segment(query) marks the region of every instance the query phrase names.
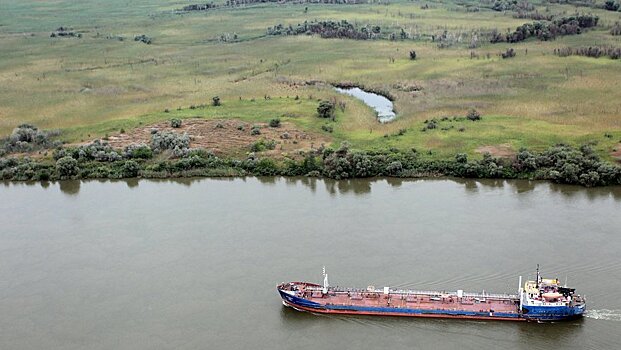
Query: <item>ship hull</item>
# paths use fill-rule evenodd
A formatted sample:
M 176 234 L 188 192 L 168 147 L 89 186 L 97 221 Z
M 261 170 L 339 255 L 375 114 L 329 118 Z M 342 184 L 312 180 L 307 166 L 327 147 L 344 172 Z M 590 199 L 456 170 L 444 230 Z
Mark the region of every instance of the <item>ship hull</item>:
M 419 308 L 374 306 L 330 303 L 319 298 L 319 302 L 296 296 L 294 293 L 278 289 L 284 305 L 294 308 L 295 310 L 320 314 L 376 316 L 433 318 L 452 319 L 509 321 L 522 322 L 526 321 L 537 322 L 563 321 L 581 318 L 585 308 L 568 308 L 553 310 L 549 308 L 539 309 L 531 307 L 523 313 L 516 312 L 482 312 L 463 309 Z
M 284 305 L 291 307 L 299 311 L 303 311 L 322 314 L 345 315 L 381 316 L 400 317 L 440 318 L 482 320 L 517 321 L 528 321 L 524 318 L 520 318 L 518 313 L 491 313 L 472 312 L 461 310 L 438 310 L 407 308 L 373 307 L 368 307 L 348 305 L 325 305 L 294 296 L 283 291 L 279 290 Z
M 527 319 L 514 317 L 486 316 L 480 315 L 449 314 L 443 313 L 429 313 L 425 310 L 417 310 L 413 309 L 408 312 L 400 311 L 376 310 L 366 310 L 340 309 L 312 308 L 299 305 L 284 301 L 285 305 L 293 308 L 298 311 L 299 311 L 323 314 L 342 315 L 380 316 L 393 317 L 407 317 L 430 318 L 457 319 L 484 320 L 513 321 L 527 321 Z

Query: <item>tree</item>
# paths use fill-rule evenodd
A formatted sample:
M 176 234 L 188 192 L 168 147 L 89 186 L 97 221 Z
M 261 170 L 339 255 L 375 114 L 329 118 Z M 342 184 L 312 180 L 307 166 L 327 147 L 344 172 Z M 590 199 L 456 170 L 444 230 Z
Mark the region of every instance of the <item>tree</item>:
M 414 50 L 410 50 L 409 53 L 410 60 L 415 60 L 417 56 L 416 52 Z
M 320 118 L 334 118 L 334 114 L 335 106 L 333 102 L 326 100 L 322 100 L 319 104 L 317 108 L 317 112 Z
M 69 178 L 78 174 L 79 170 L 78 164 L 77 160 L 69 156 L 66 156 L 59 159 L 56 163 L 56 170 L 58 174 L 61 179 L 65 179 Z

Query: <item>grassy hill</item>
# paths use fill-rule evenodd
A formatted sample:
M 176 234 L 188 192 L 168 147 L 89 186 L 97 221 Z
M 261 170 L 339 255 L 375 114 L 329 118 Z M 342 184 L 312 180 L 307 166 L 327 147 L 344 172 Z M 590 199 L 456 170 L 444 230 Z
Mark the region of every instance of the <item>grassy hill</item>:
M 576 145 L 590 143 L 606 159 L 621 140 L 621 60 L 576 56 L 558 57 L 554 49 L 596 46 L 621 47 L 621 37 L 610 34 L 621 13 L 603 9 L 603 1 L 560 4 L 538 0 L 518 5 L 508 2 L 501 12 L 494 1 L 371 1 L 358 4 L 321 4 L 298 2 L 248 4 L 244 6 L 228 6 L 222 0 L 214 3 L 220 6 L 203 11 L 176 11 L 194 2 L 165 0 L 159 1 L 28 1 L 4 0 L 0 10 L 0 136 L 7 136 L 16 125 L 27 122 L 43 128 L 61 129 L 64 141 L 79 142 L 175 117 L 230 118 L 263 123 L 276 116 L 306 131 L 324 134 L 335 143 L 346 140 L 359 149 L 415 148 L 432 157 L 449 158 L 460 152 L 475 154 L 487 150 L 517 151 L 521 147 L 541 150 L 560 142 Z M 577 35 L 558 36 L 547 42 L 532 38 L 516 43 L 489 43 L 489 35 L 494 31 L 504 34 L 525 23 L 533 23 L 536 15 L 558 18 L 578 13 L 598 15 L 598 25 Z M 335 82 L 348 81 L 391 92 L 399 117 L 392 123 L 378 124 L 372 110 L 359 101 L 336 93 L 327 85 L 304 84 L 309 81 Z M 357 29 L 380 26 L 378 38 L 367 40 L 323 38 L 319 35 L 267 35 L 268 28 L 281 24 L 286 27 L 313 21 L 347 21 Z M 327 123 L 314 115 L 319 98 L 343 101 L 346 107 L 338 111 L 332 134 L 321 129 Z M 483 115 L 482 121 L 452 120 L 463 116 L 473 107 Z M 82 37 L 49 37 L 61 26 Z M 209 104 L 213 96 L 220 96 L 223 106 L 189 109 L 193 105 Z M 437 119 L 439 128 L 422 131 L 426 120 Z M 512 47 L 517 56 L 505 60 L 499 55 Z M 152 40 L 148 45 L 133 38 L 144 34 Z M 417 60 L 409 60 L 409 50 L 416 50 Z M 420 91 L 405 91 L 413 85 Z

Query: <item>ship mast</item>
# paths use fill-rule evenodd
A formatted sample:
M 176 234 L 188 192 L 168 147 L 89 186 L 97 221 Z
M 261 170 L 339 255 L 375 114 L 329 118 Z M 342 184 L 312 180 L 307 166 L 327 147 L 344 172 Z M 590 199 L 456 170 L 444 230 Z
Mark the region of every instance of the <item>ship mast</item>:
M 326 272 L 325 266 L 323 266 L 323 274 L 324 278 L 323 285 L 323 291 L 322 289 L 323 294 L 327 294 L 329 285 L 328 280 L 328 276 Z

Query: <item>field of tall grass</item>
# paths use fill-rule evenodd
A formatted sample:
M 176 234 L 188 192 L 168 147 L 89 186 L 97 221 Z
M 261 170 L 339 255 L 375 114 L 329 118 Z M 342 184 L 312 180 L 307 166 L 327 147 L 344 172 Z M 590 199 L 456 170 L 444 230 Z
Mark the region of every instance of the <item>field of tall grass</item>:
M 237 118 L 250 121 L 281 117 L 311 131 L 321 132 L 325 122 L 314 116 L 318 99 L 336 99 L 346 102 L 346 109 L 338 112 L 332 136 L 334 143 L 346 140 L 361 149 L 414 148 L 431 157 L 450 157 L 459 152 L 474 153 L 482 146 L 543 149 L 560 142 L 576 145 L 590 142 L 605 157 L 621 139 L 621 59 L 554 56 L 554 48 L 592 46 L 621 46 L 621 37 L 608 33 L 616 21 L 621 21 L 621 13 L 538 0 L 531 1 L 541 13 L 557 14 L 592 13 L 600 17 L 600 25 L 580 35 L 566 36 L 545 42 L 532 39 L 519 43 L 491 44 L 481 40 L 476 48 L 467 48 L 473 36 L 494 29 L 503 32 L 534 20 L 514 18 L 512 11 L 490 11 L 487 1 L 371 1 L 367 4 L 320 4 L 270 3 L 183 13 L 173 11 L 194 2 L 177 0 L 41 1 L 3 0 L 0 9 L 0 136 L 6 137 L 17 124 L 29 122 L 43 128 L 62 129 L 65 141 L 76 142 L 172 117 Z M 314 20 L 346 20 L 358 26 L 377 25 L 389 32 L 403 29 L 411 38 L 403 40 L 372 40 L 324 39 L 317 36 L 266 36 L 267 28 L 277 24 L 292 25 Z M 305 85 L 303 81 L 351 81 L 393 93 L 398 117 L 393 123 L 379 124 L 368 107 L 323 85 Z M 440 122 L 440 128 L 423 132 L 426 119 L 461 116 L 474 107 L 484 116 L 480 122 L 458 121 Z M 462 38 L 446 49 L 430 38 L 445 33 Z M 49 37 L 61 25 L 81 33 L 83 37 Z M 209 104 L 213 95 L 222 98 L 223 106 L 216 108 L 188 109 L 192 105 Z M 410 84 L 422 87 L 420 92 L 404 92 L 397 87 Z M 511 59 L 502 59 L 499 54 L 512 47 L 518 55 Z M 144 34 L 153 39 L 150 45 L 134 41 L 134 36 Z M 408 51 L 416 50 L 417 60 L 409 60 Z

